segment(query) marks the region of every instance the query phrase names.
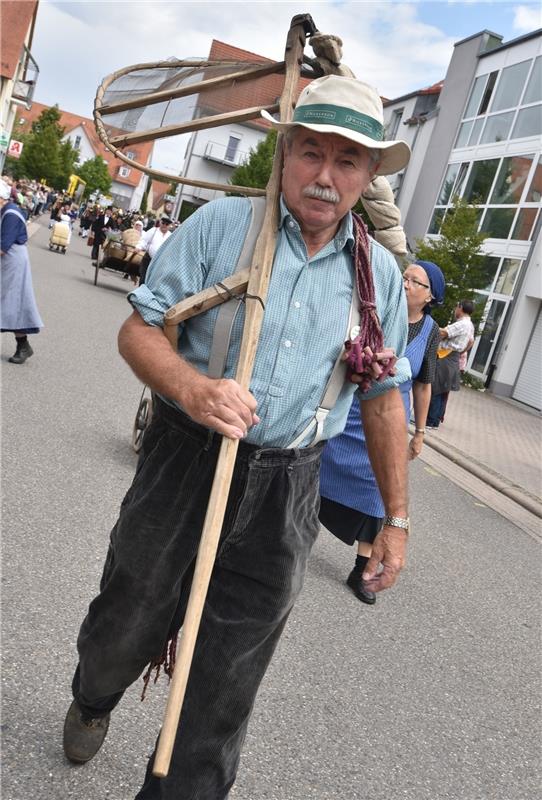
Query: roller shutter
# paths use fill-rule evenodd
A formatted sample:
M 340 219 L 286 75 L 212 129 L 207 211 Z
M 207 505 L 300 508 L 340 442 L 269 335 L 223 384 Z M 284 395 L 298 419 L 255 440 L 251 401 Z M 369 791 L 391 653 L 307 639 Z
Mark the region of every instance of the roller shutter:
M 541 411 L 542 409 L 542 314 L 539 312 L 538 316 L 516 383 L 512 396 L 515 399 Z

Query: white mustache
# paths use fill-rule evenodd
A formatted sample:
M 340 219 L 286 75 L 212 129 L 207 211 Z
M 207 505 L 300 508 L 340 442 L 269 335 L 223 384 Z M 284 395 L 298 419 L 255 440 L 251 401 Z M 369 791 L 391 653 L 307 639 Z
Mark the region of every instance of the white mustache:
M 339 203 L 341 199 L 339 194 L 333 190 L 321 187 L 317 185 L 310 185 L 303 190 L 303 196 L 306 197 L 318 199 L 335 204 Z

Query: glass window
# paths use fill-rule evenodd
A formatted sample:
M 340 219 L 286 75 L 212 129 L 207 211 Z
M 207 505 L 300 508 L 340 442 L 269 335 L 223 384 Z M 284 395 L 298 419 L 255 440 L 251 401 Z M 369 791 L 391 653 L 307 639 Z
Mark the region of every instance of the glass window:
M 479 277 L 474 279 L 470 273 L 470 269 L 467 269 L 466 280 L 470 288 L 480 290 L 489 291 L 492 285 L 500 263 L 500 257 L 487 255 L 483 257 L 483 259 L 479 269 Z
M 518 204 L 520 200 L 532 163 L 533 155 L 527 155 L 523 156 L 509 157 L 503 159 L 497 178 L 490 202 L 492 204 Z
M 537 105 L 519 111 L 511 137 L 513 139 L 540 135 L 542 131 L 542 105 Z
M 469 162 L 462 162 L 456 181 L 453 191 L 453 196 L 461 196 L 463 192 L 463 189 L 469 166 Z
M 481 144 L 505 141 L 508 137 L 515 112 L 511 111 L 506 113 L 488 117 L 480 142 Z
M 525 199 L 525 202 L 540 202 L 542 197 L 542 156 L 540 156 L 532 180 Z
M 465 188 L 464 197 L 470 202 L 483 203 L 487 202 L 488 195 L 499 163 L 499 159 L 490 159 L 486 160 L 478 161 L 473 162 L 471 171 Z
M 476 116 L 480 102 L 487 78 L 487 74 L 485 74 L 476 78 L 471 93 L 464 116 L 466 118 Z
M 498 71 L 493 71 L 495 72 L 490 73 L 488 81 L 484 91 L 478 114 L 483 114 L 487 111 L 491 98 L 495 84 L 498 73 Z
M 499 82 L 494 95 L 491 111 L 497 111 L 509 108 L 513 108 L 517 106 L 522 93 L 529 68 L 531 64 L 530 60 L 512 65 L 503 69 L 501 73 Z
M 441 189 L 439 196 L 437 200 L 437 205 L 444 205 L 448 203 L 460 165 L 458 163 L 449 165 Z
M 386 137 L 390 141 L 395 139 L 398 133 L 399 127 L 402 117 L 405 108 L 401 108 L 393 111 L 393 114 L 389 124 L 390 124 L 390 128 L 388 133 Z
M 484 327 L 476 350 L 475 356 L 471 364 L 472 369 L 483 374 L 487 366 L 489 366 L 489 360 L 493 350 L 502 315 L 506 307 L 507 301 L 501 300 L 493 300 L 485 321 Z
M 224 158 L 225 161 L 234 161 L 235 156 L 240 142 L 240 138 L 236 137 L 230 135 L 229 138 Z
M 473 146 L 477 145 L 480 137 L 481 130 L 483 126 L 484 121 L 485 117 L 481 117 L 475 120 L 472 128 L 468 143 L 468 146 Z
M 456 141 L 454 147 L 457 148 L 463 147 L 467 145 L 473 124 L 472 120 L 461 124 Z
M 529 80 L 527 86 L 524 98 L 523 99 L 522 104 L 526 104 L 536 102 L 542 100 L 542 56 L 538 56 L 535 60 L 534 66 Z
M 522 208 L 519 212 L 511 238 L 516 240 L 529 241 L 531 237 L 531 233 L 535 222 L 538 211 L 536 208 Z
M 503 259 L 502 267 L 496 282 L 494 292 L 502 294 L 511 295 L 522 261 L 518 259 Z
M 516 213 L 516 208 L 488 208 L 484 217 L 483 222 L 481 227 L 481 231 L 486 232 L 490 238 L 503 239 L 507 239 Z
M 428 234 L 439 234 L 440 230 L 445 214 L 446 210 L 443 208 L 435 208 L 428 230 Z

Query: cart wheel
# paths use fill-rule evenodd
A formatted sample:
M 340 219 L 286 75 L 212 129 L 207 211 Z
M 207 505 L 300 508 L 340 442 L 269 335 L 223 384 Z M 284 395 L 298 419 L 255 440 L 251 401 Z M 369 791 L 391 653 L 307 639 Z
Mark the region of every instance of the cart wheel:
M 50 242 L 49 244 L 49 250 L 51 251 L 53 250 L 53 246 Z
M 132 445 L 135 452 L 138 454 L 141 448 L 145 431 L 150 423 L 152 416 L 152 397 L 146 397 L 144 389 L 136 415 L 133 428 L 132 437 Z
M 66 248 L 63 248 L 62 250 L 62 254 L 66 255 L 64 254 L 66 254 Z

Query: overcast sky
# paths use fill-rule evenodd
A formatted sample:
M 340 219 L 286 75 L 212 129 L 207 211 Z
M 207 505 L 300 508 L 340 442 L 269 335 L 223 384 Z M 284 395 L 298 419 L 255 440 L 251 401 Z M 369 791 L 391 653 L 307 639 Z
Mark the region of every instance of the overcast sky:
M 207 57 L 213 37 L 279 61 L 283 58 L 285 41 L 291 18 L 298 13 L 310 13 L 321 32 L 338 34 L 343 40 L 343 60 L 358 77 L 376 86 L 382 95 L 391 99 L 444 78 L 454 43 L 486 28 L 502 35 L 506 41 L 538 28 L 542 25 L 539 2 L 459 2 L 444 0 L 405 3 L 388 0 L 353 2 L 349 0 L 310 2 L 204 2 L 191 2 L 151 0 L 76 0 L 40 0 L 32 51 L 41 71 L 34 100 L 91 118 L 96 87 L 107 74 L 132 64 L 170 58 Z M 164 144 L 155 146 L 154 166 L 178 173 L 184 154 L 183 148 Z

